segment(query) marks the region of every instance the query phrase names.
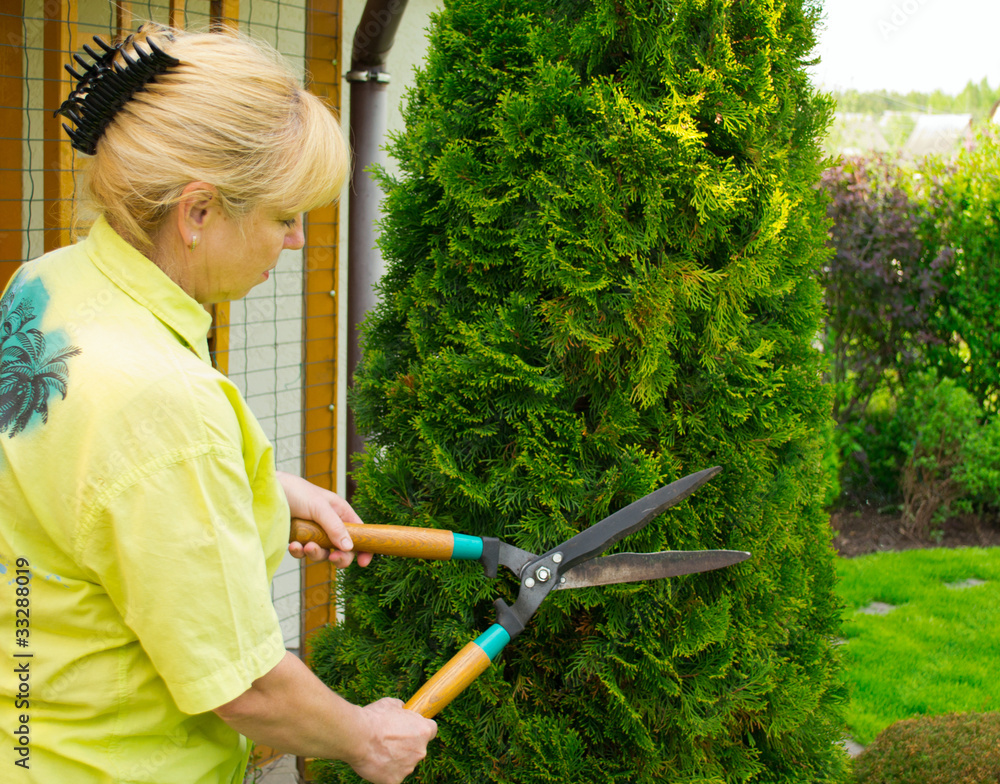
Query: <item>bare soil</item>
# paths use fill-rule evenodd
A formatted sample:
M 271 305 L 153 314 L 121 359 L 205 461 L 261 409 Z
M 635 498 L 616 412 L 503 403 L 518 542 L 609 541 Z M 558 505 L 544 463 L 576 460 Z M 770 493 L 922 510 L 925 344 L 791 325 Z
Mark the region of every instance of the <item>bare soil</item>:
M 938 547 L 1000 547 L 1000 517 L 986 517 L 974 515 L 961 515 L 947 520 L 938 531 L 924 537 L 916 537 L 906 532 L 900 513 L 880 511 L 873 506 L 861 503 L 836 510 L 831 514 L 831 524 L 834 534 L 833 544 L 838 554 L 844 557 L 851 557 L 879 551 L 894 551 Z

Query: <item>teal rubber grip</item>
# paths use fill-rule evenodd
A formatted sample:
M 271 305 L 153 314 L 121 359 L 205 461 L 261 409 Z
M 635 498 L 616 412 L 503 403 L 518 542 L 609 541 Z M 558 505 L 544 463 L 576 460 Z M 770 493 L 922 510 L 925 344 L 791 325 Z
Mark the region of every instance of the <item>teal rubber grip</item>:
M 451 556 L 453 560 L 478 560 L 482 557 L 483 549 L 483 542 L 481 538 L 458 533 L 454 533 L 453 551 Z
M 492 661 L 512 639 L 509 634 L 503 627 L 498 624 L 494 624 L 482 634 L 474 641 L 488 656 Z

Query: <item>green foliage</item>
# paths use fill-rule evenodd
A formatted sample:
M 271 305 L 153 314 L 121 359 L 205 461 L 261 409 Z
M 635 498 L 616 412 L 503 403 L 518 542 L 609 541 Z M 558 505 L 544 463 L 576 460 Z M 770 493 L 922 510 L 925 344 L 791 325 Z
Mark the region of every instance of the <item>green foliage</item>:
M 943 268 L 942 291 L 936 318 L 931 327 L 937 334 L 949 336 L 949 341 L 931 353 L 931 362 L 939 367 L 943 374 L 956 379 L 973 394 L 977 402 L 990 416 L 1000 412 L 1000 332 L 996 328 L 997 305 L 1000 300 L 1000 138 L 994 130 L 979 133 L 973 147 L 964 151 L 953 164 L 931 160 L 926 165 L 926 189 L 922 196 L 926 212 L 924 233 L 927 242 L 934 242 L 954 252 L 954 261 Z
M 861 420 L 847 420 L 837 425 L 834 443 L 842 445 L 844 459 L 841 479 L 845 494 L 850 497 L 860 498 L 880 508 L 898 505 L 900 474 L 905 458 L 903 447 L 906 441 L 900 420 L 896 417 L 897 401 L 884 387 L 873 396 Z
M 847 716 L 848 731 L 855 740 L 866 745 L 891 724 L 902 719 L 962 711 L 976 711 L 997 705 L 1000 700 L 1000 683 L 995 674 L 1000 647 L 995 628 L 1000 624 L 1000 553 L 991 548 L 930 549 L 879 553 L 837 561 L 838 591 L 847 608 L 841 650 L 852 691 Z M 875 601 L 896 607 L 885 616 L 859 612 Z M 985 582 L 977 585 L 964 582 L 971 578 Z
M 822 300 L 815 273 L 825 257 L 826 218 L 817 143 L 830 117 L 831 103 L 813 93 L 805 73 L 819 11 L 810 3 L 713 0 L 536 3 L 525 0 L 467 0 L 447 3 L 431 27 L 429 56 L 405 107 L 406 129 L 391 145 L 403 174 L 383 179 L 387 194 L 381 246 L 389 263 L 380 306 L 366 324 L 364 367 L 358 372 L 353 406 L 371 441 L 357 476 L 355 504 L 367 522 L 444 527 L 541 552 L 677 476 L 717 464 L 725 471 L 684 504 L 618 546 L 639 551 L 727 547 L 750 550 L 754 558 L 734 568 L 678 579 L 555 593 L 491 668 L 439 716 L 440 738 L 413 778 L 422 782 L 830 782 L 842 780 L 847 764 L 836 744 L 843 693 L 832 638 L 839 622 L 821 465 L 830 402 L 812 340 L 819 327 Z M 350 699 L 365 702 L 388 694 L 407 696 L 493 619 L 492 599 L 513 600 L 512 580 L 486 581 L 476 565 L 384 559 L 346 575 L 347 621 L 319 641 L 313 663 L 326 681 Z M 323 781 L 355 781 L 350 771 L 330 765 Z
M 970 394 L 949 377 L 939 380 L 934 372 L 916 378 L 906 391 L 900 407 L 899 418 L 906 440 L 900 445 L 906 457 L 902 472 L 903 512 L 904 521 L 912 532 L 925 536 L 933 522 L 951 511 L 951 505 L 966 493 L 955 472 L 967 459 L 964 448 L 973 434 L 980 430 L 981 411 Z
M 905 458 L 901 475 L 904 520 L 914 533 L 925 535 L 933 524 L 947 518 L 953 512 L 968 508 L 973 504 L 995 504 L 1000 492 L 1000 421 L 984 422 L 983 412 L 971 394 L 951 378 L 938 379 L 936 372 L 932 371 L 916 377 L 902 398 L 898 416 L 898 425 L 904 436 L 899 448 Z
M 1000 422 L 995 419 L 978 427 L 970 434 L 962 449 L 963 459 L 953 470 L 953 476 L 964 491 L 969 503 L 977 508 L 988 507 L 995 508 L 1000 505 Z
M 983 784 L 1000 780 L 1000 745 L 995 741 L 1000 735 L 1000 713 L 971 713 L 909 720 L 896 723 L 882 733 L 871 747 L 855 760 L 854 767 L 856 784 Z
M 843 455 L 849 450 L 849 446 L 841 442 L 840 438 L 843 432 L 837 429 L 834 420 L 830 418 L 825 426 L 821 467 L 826 481 L 826 492 L 823 498 L 823 505 L 828 508 L 837 505 L 843 489 L 840 479 L 843 468 Z
M 861 423 L 846 421 L 833 433 L 833 452 L 848 456 L 855 472 L 863 474 L 849 479 L 851 491 L 863 490 L 888 505 L 898 485 L 904 521 L 914 535 L 924 536 L 952 514 L 994 507 L 1000 502 L 1000 421 L 987 419 L 972 395 L 951 378 L 941 378 L 934 369 L 912 375 L 896 401 L 886 394 L 877 396 L 869 406 Z M 832 470 L 836 457 L 827 457 Z

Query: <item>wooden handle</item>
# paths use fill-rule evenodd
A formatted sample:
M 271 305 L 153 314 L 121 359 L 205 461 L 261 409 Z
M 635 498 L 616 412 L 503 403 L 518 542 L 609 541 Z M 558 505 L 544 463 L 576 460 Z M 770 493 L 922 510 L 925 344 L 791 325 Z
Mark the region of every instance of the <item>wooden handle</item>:
M 426 718 L 431 718 L 451 702 L 490 666 L 491 660 L 489 655 L 473 640 L 465 646 L 433 676 L 405 703 L 404 707 L 417 712 Z
M 419 713 L 427 718 L 431 718 L 452 701 L 489 667 L 491 663 L 511 640 L 510 634 L 499 623 L 494 623 L 489 629 L 462 649 L 433 676 L 424 685 L 403 707 Z
M 455 536 L 451 531 L 403 526 L 345 524 L 354 544 L 354 551 L 396 556 L 437 560 L 450 560 L 453 556 Z M 334 549 L 324 529 L 314 522 L 292 518 L 290 540 L 304 543 L 314 541 L 326 549 Z
M 387 555 L 439 560 L 460 559 L 478 559 L 483 553 L 483 539 L 442 530 L 402 526 L 345 524 L 356 551 Z M 510 640 L 510 636 L 499 624 L 495 624 L 476 640 L 469 643 L 441 668 L 404 706 L 428 718 L 433 717 L 463 691 L 490 666 L 491 661 Z M 314 522 L 292 518 L 290 540 L 305 544 L 313 540 L 326 549 L 334 549 L 324 529 Z

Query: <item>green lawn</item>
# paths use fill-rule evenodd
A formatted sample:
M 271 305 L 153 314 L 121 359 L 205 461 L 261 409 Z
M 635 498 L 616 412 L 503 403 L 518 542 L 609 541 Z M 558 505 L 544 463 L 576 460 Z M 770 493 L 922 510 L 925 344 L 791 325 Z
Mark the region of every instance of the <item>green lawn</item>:
M 850 559 L 838 559 L 839 593 L 845 605 L 843 632 L 846 643 L 842 648 L 847 678 L 852 688 L 847 729 L 857 742 L 867 746 L 880 731 L 899 719 L 956 712 L 1000 710 L 1000 549 L 963 548 L 881 553 Z M 896 607 L 883 617 L 860 612 L 876 601 Z M 971 587 L 952 589 L 945 584 L 961 582 L 970 578 L 987 582 Z

